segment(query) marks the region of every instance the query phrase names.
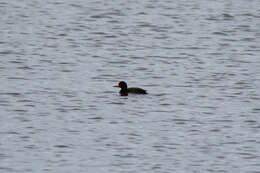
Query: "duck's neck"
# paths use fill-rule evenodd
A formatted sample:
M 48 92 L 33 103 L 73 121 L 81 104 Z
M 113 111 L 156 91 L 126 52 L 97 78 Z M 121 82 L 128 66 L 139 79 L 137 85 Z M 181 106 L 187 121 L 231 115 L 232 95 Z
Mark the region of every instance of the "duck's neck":
M 126 89 L 124 88 L 123 90 L 123 87 L 120 91 L 121 96 L 127 96 L 128 95 L 128 91 L 126 87 Z

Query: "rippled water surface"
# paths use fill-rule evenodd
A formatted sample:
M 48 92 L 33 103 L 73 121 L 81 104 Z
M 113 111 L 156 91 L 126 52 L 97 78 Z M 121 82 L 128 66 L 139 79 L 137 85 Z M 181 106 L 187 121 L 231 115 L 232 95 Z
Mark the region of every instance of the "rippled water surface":
M 260 0 L 182 0 L 178 1 L 136 0 L 123 1 L 119 0 L 105 1 L 92 0 L 88 1 L 80 0 L 14 0 L 0 2 L 0 161 L 0 172 L 7 173 L 15 172 L 34 173 L 52 172 L 59 173 L 82 172 L 112 173 L 135 173 L 212 172 L 260 173 L 260 167 Z M 148 89 L 149 95 L 130 95 L 126 97 L 119 96 L 118 89 L 111 87 L 121 80 L 127 81 L 129 85 Z

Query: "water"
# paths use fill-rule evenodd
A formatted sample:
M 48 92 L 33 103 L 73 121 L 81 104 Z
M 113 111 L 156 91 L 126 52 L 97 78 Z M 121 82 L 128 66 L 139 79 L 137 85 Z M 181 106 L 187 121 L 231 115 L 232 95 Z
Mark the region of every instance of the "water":
M 210 1 L 204 0 L 158 1 L 154 0 L 134 1 L 106 1 L 90 0 L 22 1 L 14 0 L 9 2 L 0 1 L 0 123 L 0 172 L 8 173 L 15 172 L 37 173 L 50 172 L 98 172 L 128 173 L 133 172 L 151 173 L 194 172 L 225 172 L 260 173 L 260 55 L 260 0 L 222 0 Z M 111 87 L 121 80 L 127 81 L 129 86 L 135 86 L 147 89 L 150 94 L 145 96 L 133 95 L 126 97 L 118 96 L 119 89 Z

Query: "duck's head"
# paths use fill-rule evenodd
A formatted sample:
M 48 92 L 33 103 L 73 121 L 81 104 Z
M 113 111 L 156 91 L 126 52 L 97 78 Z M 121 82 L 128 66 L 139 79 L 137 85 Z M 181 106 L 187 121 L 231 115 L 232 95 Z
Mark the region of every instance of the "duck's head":
M 114 86 L 114 87 L 118 87 L 122 89 L 127 89 L 127 85 L 126 82 L 122 81 L 121 81 Z

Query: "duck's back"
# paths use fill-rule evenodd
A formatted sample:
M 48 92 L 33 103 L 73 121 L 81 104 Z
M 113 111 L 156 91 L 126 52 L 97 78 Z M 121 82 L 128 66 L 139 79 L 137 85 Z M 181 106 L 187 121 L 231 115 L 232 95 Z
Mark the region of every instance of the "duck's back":
M 128 88 L 127 91 L 128 89 L 128 93 L 141 94 L 147 94 L 146 90 L 145 90 L 141 88 Z

